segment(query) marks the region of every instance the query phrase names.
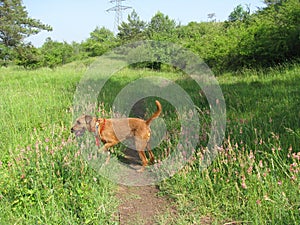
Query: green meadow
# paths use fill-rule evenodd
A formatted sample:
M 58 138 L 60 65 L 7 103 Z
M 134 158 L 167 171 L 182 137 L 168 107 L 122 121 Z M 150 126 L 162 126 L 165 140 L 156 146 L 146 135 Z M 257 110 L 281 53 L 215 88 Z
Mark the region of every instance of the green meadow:
M 246 70 L 233 74 L 222 74 L 217 77 L 226 101 L 227 118 L 226 133 L 218 155 L 208 168 L 201 170 L 202 152 L 209 137 L 209 108 L 203 96 L 199 96 L 199 89 L 180 72 L 157 72 L 145 69 L 141 70 L 125 69 L 114 75 L 106 85 L 99 102 L 108 111 L 113 98 L 122 87 L 136 79 L 147 76 L 158 76 L 173 80 L 189 93 L 197 107 L 202 126 L 199 132 L 201 142 L 190 161 L 174 176 L 159 183 L 160 194 L 172 199 L 177 209 L 176 217 L 163 213 L 157 219 L 158 224 L 170 223 L 170 217 L 173 224 L 201 224 L 201 220 L 215 224 L 299 224 L 300 218 L 300 89 L 300 65 L 296 63 L 267 70 Z M 19 67 L 0 68 L 0 212 L 0 224 L 118 224 L 115 215 L 119 202 L 116 197 L 117 185 L 102 177 L 87 164 L 77 147 L 75 138 L 71 134 L 73 97 L 80 79 L 88 67 L 82 62 L 73 63 L 53 69 L 26 70 Z M 178 118 L 172 107 L 163 101 L 163 118 L 166 122 L 168 131 L 177 132 Z M 167 155 L 163 144 L 154 149 L 157 159 L 164 159 Z M 171 152 L 176 145 L 168 146 Z

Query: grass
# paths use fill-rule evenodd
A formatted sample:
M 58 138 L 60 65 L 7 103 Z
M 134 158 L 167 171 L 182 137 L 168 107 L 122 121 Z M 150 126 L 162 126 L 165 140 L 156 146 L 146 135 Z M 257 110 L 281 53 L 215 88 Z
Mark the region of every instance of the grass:
M 114 185 L 101 177 L 89 167 L 76 148 L 73 140 L 69 137 L 72 118 L 71 107 L 76 86 L 85 69 L 80 67 L 76 69 L 70 67 L 53 70 L 43 69 L 32 71 L 28 71 L 16 68 L 1 68 L 0 83 L 0 100 L 1 104 L 0 111 L 1 118 L 0 167 L 0 224 L 82 224 L 109 223 L 117 205 L 117 201 L 113 195 Z
M 178 174 L 161 184 L 161 189 L 168 195 L 173 197 L 176 201 L 180 212 L 175 224 L 196 224 L 204 218 L 210 217 L 214 224 L 226 223 L 231 224 L 297 224 L 300 220 L 300 185 L 299 181 L 300 161 L 300 114 L 299 110 L 300 96 L 299 88 L 300 84 L 300 69 L 297 65 L 293 67 L 281 70 L 277 69 L 267 73 L 251 71 L 235 76 L 231 74 L 218 77 L 226 100 L 227 110 L 227 128 L 226 135 L 223 145 L 219 150 L 219 155 L 209 168 L 199 172 L 201 164 L 198 156 Z
M 299 107 L 300 65 L 294 65 L 284 68 L 276 68 L 267 72 L 247 71 L 240 74 L 224 74 L 218 78 L 226 100 L 227 114 L 227 126 L 226 135 L 217 157 L 207 169 L 201 171 L 201 158 L 209 133 L 209 108 L 205 100 L 198 95 L 199 91 L 193 82 L 179 73 L 124 69 L 120 71 L 107 82 L 98 99 L 105 104 L 105 110 L 109 111 L 113 100 L 123 86 L 138 78 L 146 76 L 159 76 L 174 80 L 187 91 L 197 105 L 201 122 L 201 143 L 196 150 L 191 161 L 176 176 L 159 183 L 162 193 L 174 199 L 178 210 L 177 218 L 173 220 L 173 224 L 197 224 L 201 221 L 209 221 L 215 224 L 229 223 L 246 224 L 297 224 L 300 219 L 300 185 L 299 180 L 300 162 L 300 120 Z M 115 197 L 116 186 L 102 177 L 87 165 L 69 133 L 72 120 L 72 102 L 76 86 L 87 68 L 83 65 L 73 64 L 53 70 L 43 69 L 29 71 L 15 67 L 7 68 L 0 68 L 0 190 L 0 224 L 115 224 L 113 216 L 117 209 L 118 201 Z M 172 135 L 155 150 L 156 158 L 163 160 L 174 147 L 176 135 L 181 128 L 173 107 L 166 101 L 162 101 L 164 109 L 163 115 L 168 131 Z M 161 224 L 170 220 L 170 215 L 161 215 L 159 219 Z M 155 111 L 152 98 L 149 102 L 149 112 Z

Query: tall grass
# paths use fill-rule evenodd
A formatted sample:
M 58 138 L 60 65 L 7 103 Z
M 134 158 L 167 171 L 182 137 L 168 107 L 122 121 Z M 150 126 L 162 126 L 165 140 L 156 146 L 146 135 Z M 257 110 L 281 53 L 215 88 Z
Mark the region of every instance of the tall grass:
M 176 200 L 180 212 L 177 219 L 174 223 L 179 224 L 197 224 L 208 218 L 212 224 L 298 224 L 300 220 L 300 180 L 299 176 L 300 168 L 300 116 L 299 112 L 300 96 L 300 67 L 297 65 L 291 68 L 274 70 L 266 72 L 248 71 L 242 74 L 234 76 L 230 74 L 218 77 L 226 100 L 227 110 L 227 126 L 226 137 L 217 157 L 209 168 L 201 171 L 201 150 L 196 155 L 195 160 L 188 165 L 178 174 L 161 184 L 161 189 Z
M 202 126 L 200 130 L 200 144 L 188 164 L 172 178 L 159 184 L 162 192 L 173 198 L 178 209 L 178 214 L 173 224 L 199 224 L 202 220 L 217 224 L 223 223 L 278 224 L 296 224 L 300 219 L 300 186 L 299 182 L 300 158 L 300 125 L 299 104 L 300 68 L 298 64 L 288 68 L 278 68 L 267 72 L 247 71 L 240 74 L 226 74 L 218 78 L 226 100 L 227 112 L 227 124 L 226 137 L 217 157 L 207 169 L 200 171 L 202 154 L 210 132 L 210 125 L 209 107 L 204 97 L 199 96 L 199 89 L 192 80 L 179 73 L 124 69 L 120 71 L 107 82 L 99 96 L 100 105 L 107 113 L 111 108 L 112 102 L 122 88 L 133 80 L 147 76 L 159 76 L 174 80 L 187 91 L 199 109 L 199 118 Z M 117 201 L 114 196 L 115 186 L 100 176 L 88 166 L 69 134 L 72 118 L 72 102 L 76 86 L 85 71 L 85 67 L 73 64 L 54 70 L 42 69 L 34 71 L 29 71 L 16 68 L 0 68 L 0 75 L 0 211 L 0 224 L 105 224 L 114 223 L 113 215 L 116 211 Z M 162 100 L 163 108 L 162 118 L 165 120 L 169 135 L 154 151 L 158 160 L 164 160 L 175 147 L 177 134 L 180 130 L 180 122 L 172 106 L 166 101 Z M 147 116 L 155 110 L 154 99 L 146 99 Z M 170 221 L 170 215 L 162 215 L 158 222 Z
M 29 71 L 16 68 L 1 68 L 0 83 L 0 128 L 1 132 L 0 137 L 0 224 L 86 224 L 105 223 L 109 222 L 117 204 L 112 195 L 113 185 L 101 177 L 88 166 L 81 156 L 73 140 L 69 137 L 72 118 L 72 108 L 73 95 L 77 83 L 84 72 L 85 67 L 77 67 L 77 69 L 67 67 L 54 70 L 42 69 L 34 71 Z

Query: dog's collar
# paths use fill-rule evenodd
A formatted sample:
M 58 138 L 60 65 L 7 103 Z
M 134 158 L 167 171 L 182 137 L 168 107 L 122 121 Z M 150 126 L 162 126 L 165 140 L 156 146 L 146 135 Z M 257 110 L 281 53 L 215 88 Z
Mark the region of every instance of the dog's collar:
M 106 121 L 106 120 L 104 117 L 102 125 L 100 129 L 100 135 L 102 135 L 102 133 L 105 127 Z
M 103 119 L 103 123 L 101 123 L 101 127 L 100 124 L 99 120 L 96 121 L 95 130 L 96 145 L 98 146 L 100 145 L 100 141 L 99 138 L 101 138 L 103 130 L 104 130 L 106 122 L 106 119 Z M 99 128 L 99 126 L 100 127 L 100 131 Z

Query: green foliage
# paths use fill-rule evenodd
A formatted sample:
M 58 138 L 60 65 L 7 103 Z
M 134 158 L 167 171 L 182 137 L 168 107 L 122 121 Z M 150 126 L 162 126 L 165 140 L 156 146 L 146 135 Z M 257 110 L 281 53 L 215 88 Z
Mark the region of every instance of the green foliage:
M 125 22 L 123 21 L 119 27 L 119 31 L 117 35 L 123 45 L 125 43 L 137 41 L 145 39 L 145 35 L 144 32 L 147 26 L 147 23 L 141 20 L 137 13 L 134 10 L 129 16 L 128 14 L 127 22 Z
M 221 23 L 191 23 L 186 26 L 180 27 L 179 32 L 180 42 L 204 59 L 215 72 L 220 72 L 230 70 L 239 70 L 243 68 L 255 67 L 256 68 L 273 66 L 294 59 L 299 58 L 300 54 L 300 31 L 299 27 L 300 9 L 300 5 L 298 0 L 288 0 L 275 4 L 271 4 L 251 15 L 239 5 L 230 15 L 228 21 Z
M 271 5 L 278 4 L 285 1 L 286 0 L 264 0 L 264 3 L 267 5 Z
M 16 50 L 17 53 L 15 58 L 15 62 L 16 64 L 24 67 L 25 68 L 34 69 L 39 67 L 42 66 L 42 58 L 41 51 L 30 44 L 22 44 L 22 45 L 17 47 Z
M 87 52 L 88 56 L 94 57 L 95 56 L 100 56 L 112 48 L 116 46 L 116 41 L 113 33 L 109 30 L 104 27 L 101 28 L 97 27 L 94 31 L 90 33 L 90 37 L 86 41 L 82 43 L 83 49 Z
M 53 29 L 48 25 L 42 24 L 39 20 L 33 19 L 29 17 L 25 7 L 22 4 L 22 0 L 1 0 L 0 3 L 0 44 L 6 48 L 14 48 L 18 46 L 18 48 L 22 48 L 23 39 L 31 35 L 36 34 L 43 30 L 51 31 Z M 6 60 L 12 58 L 11 51 L 5 50 L 0 49 L 0 55 L 1 59 L 5 59 Z
M 59 68 L 55 70 L 44 69 L 32 70 L 26 70 L 18 68 L 0 68 L 0 100 L 1 104 L 0 111 L 0 127 L 2 131 L 0 135 L 0 209 L 1 213 L 0 224 L 109 224 L 117 205 L 117 199 L 112 195 L 116 187 L 100 176 L 87 164 L 70 134 L 70 126 L 72 118 L 71 106 L 76 85 L 87 67 L 76 64 L 69 67 Z
M 15 53 L 13 49 L 4 45 L 5 44 L 0 43 L 0 66 L 8 66 L 8 65 L 14 57 L 14 55 Z
M 243 68 L 256 67 L 256 68 L 267 67 L 285 62 L 299 57 L 300 39 L 299 21 L 300 15 L 300 8 L 298 0 L 290 0 L 275 4 L 271 4 L 251 15 L 249 8 L 245 9 L 240 5 L 235 8 L 226 22 L 202 22 L 200 23 L 192 22 L 185 26 L 176 26 L 176 22 L 160 12 L 155 15 L 147 25 L 146 30 L 141 29 L 134 29 L 133 21 L 138 24 L 139 19 L 135 12 L 128 17 L 129 23 L 122 23 L 122 35 L 119 35 L 123 41 L 148 39 L 152 40 L 174 42 L 179 43 L 197 54 L 217 73 L 230 70 L 239 70 Z M 155 62 L 150 60 L 156 60 L 155 53 L 149 52 L 149 62 L 139 64 L 138 67 L 146 67 L 161 70 L 161 65 L 159 60 Z M 137 50 L 136 54 L 130 55 L 134 58 L 141 54 L 147 54 Z M 138 32 L 136 39 L 132 37 Z M 162 49 L 156 48 L 157 52 Z M 128 33 L 128 39 L 125 38 Z
M 298 0 L 288 0 L 279 5 L 280 4 L 274 4 L 270 5 L 265 9 L 252 16 L 250 23 L 242 25 L 246 32 L 242 35 L 237 47 L 233 53 L 235 59 L 239 59 L 239 66 L 269 66 L 284 62 L 287 60 L 293 59 L 300 56 L 298 49 L 300 48 L 300 31 L 299 27 L 300 21 L 300 5 Z
M 150 43 L 145 49 L 135 46 L 135 51 L 130 49 L 130 53 L 128 57 L 128 62 L 133 63 L 132 68 L 150 68 L 156 70 L 161 70 L 164 61 L 170 61 L 169 59 L 172 53 L 172 49 L 168 46 L 167 42 L 174 42 L 177 40 L 176 25 L 175 21 L 170 19 L 169 17 L 160 12 L 156 13 L 148 24 L 140 20 L 140 19 L 134 10 L 133 13 L 128 16 L 128 23 L 123 22 L 121 26 L 119 27 L 120 31 L 118 37 L 121 43 L 126 43 L 130 42 L 146 40 L 150 40 L 161 41 L 160 43 Z M 146 62 L 138 63 L 133 62 L 142 56 L 148 59 Z M 169 66 L 165 64 L 165 68 L 169 68 Z M 125 48 L 124 50 L 126 53 L 127 51 Z
M 148 25 L 146 32 L 149 39 L 157 41 L 167 41 L 171 42 L 175 41 L 174 39 L 176 36 L 176 22 L 168 17 L 168 16 L 160 12 L 157 12 L 152 18 L 149 24 Z
M 178 174 L 160 184 L 161 190 L 175 201 L 178 210 L 172 224 L 196 224 L 205 219 L 217 224 L 232 223 L 275 224 L 296 224 L 299 220 L 299 176 L 300 154 L 299 143 L 300 139 L 299 118 L 299 65 L 291 65 L 286 67 L 280 67 L 264 71 L 246 70 L 241 74 L 225 74 L 218 79 L 224 94 L 228 112 L 226 137 L 217 157 L 208 169 L 199 171 L 201 167 L 202 152 L 210 134 L 209 106 L 199 94 L 199 89 L 181 73 L 172 73 L 125 69 L 118 72 L 106 83 L 100 94 L 101 101 L 105 101 L 105 105 L 113 103 L 120 90 L 134 80 L 148 76 L 164 77 L 174 81 L 190 94 L 198 108 L 201 122 L 200 138 L 201 144 L 187 165 Z M 117 211 L 117 199 L 113 196 L 117 188 L 92 170 L 84 159 L 69 131 L 72 118 L 71 108 L 76 85 L 85 71 L 85 61 L 59 67 L 55 70 L 41 69 L 30 71 L 18 68 L 0 68 L 0 100 L 1 104 L 0 139 L 0 207 L 1 213 L 0 224 L 114 224 L 114 216 Z M 164 101 L 163 118 L 171 136 L 180 130 L 178 116 L 172 107 Z M 157 159 L 165 159 L 174 147 L 173 140 L 167 138 L 154 151 Z M 170 213 L 165 215 L 170 219 Z
M 52 68 L 56 67 L 56 66 L 65 64 L 71 61 L 71 57 L 73 56 L 73 48 L 69 44 L 65 42 L 63 43 L 51 40 L 51 38 L 47 38 L 46 42 L 44 44 L 41 48 L 41 52 L 43 56 L 43 65 Z
M 261 8 L 251 14 L 249 8 L 239 5 L 233 9 L 226 22 L 218 22 L 214 20 L 209 22 L 191 22 L 186 25 L 177 25 L 175 21 L 161 12 L 156 13 L 149 22 L 142 21 L 135 11 L 128 15 L 127 21 L 123 22 L 119 27 L 119 32 L 116 37 L 109 29 L 97 27 L 91 34 L 89 38 L 80 44 L 74 43 L 70 45 L 47 40 L 43 47 L 37 50 L 30 45 L 22 44 L 19 40 L 48 26 L 34 23 L 31 28 L 21 17 L 28 16 L 24 7 L 16 1 L 3 1 L 1 8 L 4 13 L 10 12 L 12 20 L 6 19 L 2 16 L 3 23 L 2 27 L 8 31 L 3 33 L 10 35 L 3 37 L 0 44 L 1 64 L 6 66 L 13 58 L 18 65 L 30 68 L 45 66 L 54 67 L 75 60 L 101 55 L 117 46 L 137 41 L 148 40 L 172 42 L 182 45 L 198 55 L 217 73 L 240 70 L 247 68 L 260 68 L 269 67 L 300 58 L 300 31 L 299 27 L 300 21 L 300 5 L 298 0 L 279 0 L 265 1 L 267 7 Z M 135 66 L 152 68 L 158 70 L 162 69 L 162 63 L 150 61 Z M 16 26 L 21 24 L 22 30 L 8 26 L 12 21 L 16 21 Z M 156 60 L 155 53 L 150 53 L 149 59 Z M 20 17 L 13 16 L 20 11 Z M 157 52 L 162 50 L 156 47 Z M 170 50 L 165 50 L 167 54 Z
M 249 9 L 247 10 L 243 10 L 245 9 L 241 6 L 243 5 L 238 5 L 230 15 L 229 14 L 228 21 L 231 22 L 242 21 L 246 20 L 249 16 L 250 15 L 250 11 Z
M 197 224 L 201 221 L 210 221 L 210 224 L 232 224 L 236 223 L 267 224 L 297 224 L 300 219 L 299 209 L 300 195 L 299 187 L 300 183 L 299 177 L 300 165 L 300 140 L 299 111 L 297 107 L 299 103 L 300 68 L 297 64 L 290 67 L 283 67 L 264 72 L 249 70 L 239 75 L 229 74 L 219 77 L 219 82 L 223 91 L 228 112 L 227 117 L 227 129 L 224 141 L 218 150 L 218 155 L 209 167 L 203 169 L 203 153 L 207 150 L 201 145 L 190 161 L 180 173 L 160 184 L 160 188 L 166 195 L 175 199 L 178 212 L 173 224 Z M 211 131 L 203 129 L 201 134 L 205 137 Z M 205 115 L 200 107 L 201 118 Z M 207 127 L 206 123 L 202 123 L 202 127 Z

